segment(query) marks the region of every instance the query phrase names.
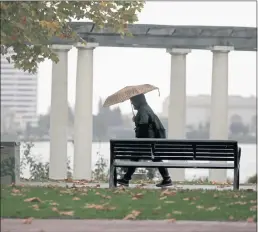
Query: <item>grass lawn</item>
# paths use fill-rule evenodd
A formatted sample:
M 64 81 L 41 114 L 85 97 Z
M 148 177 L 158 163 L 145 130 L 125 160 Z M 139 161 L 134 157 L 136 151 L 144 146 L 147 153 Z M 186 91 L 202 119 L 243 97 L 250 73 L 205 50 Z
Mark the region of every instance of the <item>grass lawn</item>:
M 235 220 L 248 221 L 256 220 L 256 192 L 248 191 L 226 191 L 204 190 L 154 190 L 137 188 L 133 189 L 129 188 L 125 189 L 119 188 L 113 190 L 96 188 L 64 188 L 51 186 L 47 187 L 4 186 L 1 186 L 1 214 L 3 218 L 26 218 L 30 217 L 37 218 L 54 218 L 101 219 L 159 219 L 164 220 L 168 219 L 175 220 L 222 220 L 220 221 Z

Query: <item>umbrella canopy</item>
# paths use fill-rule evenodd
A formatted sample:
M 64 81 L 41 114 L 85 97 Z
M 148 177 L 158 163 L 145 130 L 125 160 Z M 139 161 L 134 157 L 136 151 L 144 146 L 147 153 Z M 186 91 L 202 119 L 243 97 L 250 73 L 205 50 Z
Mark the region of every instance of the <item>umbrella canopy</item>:
M 107 98 L 104 103 L 103 106 L 106 107 L 120 103 L 124 102 L 124 101 L 128 100 L 133 97 L 140 94 L 144 94 L 154 90 L 156 89 L 159 90 L 159 88 L 155 86 L 148 84 L 142 84 L 144 85 L 127 86 L 113 94 L 108 97 Z

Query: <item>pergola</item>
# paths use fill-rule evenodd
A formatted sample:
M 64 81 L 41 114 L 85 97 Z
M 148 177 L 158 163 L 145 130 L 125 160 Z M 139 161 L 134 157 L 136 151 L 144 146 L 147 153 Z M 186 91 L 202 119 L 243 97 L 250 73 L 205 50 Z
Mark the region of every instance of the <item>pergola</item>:
M 210 139 L 227 139 L 228 135 L 228 101 L 228 53 L 233 50 L 238 51 L 257 51 L 257 29 L 248 27 L 191 26 L 174 26 L 160 25 L 138 24 L 128 25 L 128 29 L 132 36 L 121 37 L 118 33 L 114 33 L 111 28 L 105 28 L 98 30 L 96 26 L 92 23 L 86 22 L 72 22 L 71 26 L 81 37 L 87 41 L 87 45 L 81 44 L 75 44 L 70 40 L 63 40 L 58 38 L 54 38 L 51 43 L 59 58 L 58 64 L 53 63 L 52 74 L 51 106 L 50 121 L 50 179 L 65 179 L 67 171 L 67 123 L 68 107 L 67 84 L 68 74 L 67 70 L 68 64 L 68 52 L 74 45 L 78 50 L 76 86 L 75 120 L 74 137 L 74 179 L 91 179 L 92 131 L 92 104 L 93 82 L 93 50 L 97 47 L 125 47 L 154 48 L 165 49 L 171 56 L 170 100 L 168 121 L 169 125 L 168 132 L 168 138 L 173 139 L 181 139 L 185 138 L 186 121 L 186 58 L 188 53 L 193 49 L 209 50 L 213 53 L 212 76 L 212 86 L 210 128 Z M 226 170 L 210 170 L 210 180 L 222 181 L 226 181 Z M 174 169 L 170 171 L 174 180 L 184 180 L 185 172 L 183 169 Z

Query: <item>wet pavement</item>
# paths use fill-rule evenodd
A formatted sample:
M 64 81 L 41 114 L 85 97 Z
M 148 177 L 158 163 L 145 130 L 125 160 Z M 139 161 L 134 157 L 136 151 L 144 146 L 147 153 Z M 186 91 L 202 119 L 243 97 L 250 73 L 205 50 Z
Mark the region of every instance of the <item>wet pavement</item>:
M 24 220 L 20 219 L 1 219 L 1 232 L 105 232 L 167 232 L 217 232 L 221 231 L 232 232 L 256 232 L 256 223 L 240 222 L 217 222 L 183 221 L 176 222 L 162 221 L 136 221 L 114 220 L 53 220 L 43 219 L 41 220 L 37 219 L 31 221 L 31 224 L 24 224 Z

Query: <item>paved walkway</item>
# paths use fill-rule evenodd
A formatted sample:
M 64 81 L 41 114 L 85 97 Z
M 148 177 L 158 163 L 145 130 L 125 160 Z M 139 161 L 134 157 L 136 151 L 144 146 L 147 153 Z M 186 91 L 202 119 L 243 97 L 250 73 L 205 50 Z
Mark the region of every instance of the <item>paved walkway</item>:
M 146 221 L 102 220 L 34 220 L 29 224 L 24 224 L 23 220 L 19 219 L 1 219 L 1 232 L 133 232 L 194 232 L 219 232 L 223 231 L 228 232 L 256 232 L 256 223 L 238 222 L 208 222 L 186 221 L 173 222 L 161 221 Z
M 71 187 L 74 185 L 77 187 L 81 187 L 85 186 L 92 187 L 97 186 L 101 188 L 109 188 L 108 183 L 102 183 L 98 184 L 96 183 L 78 184 L 62 182 L 54 182 L 48 181 L 50 182 L 21 182 L 17 184 L 22 184 L 32 186 L 43 186 L 54 185 L 62 187 L 67 187 L 65 186 Z M 177 184 L 170 187 L 168 188 L 177 189 L 199 189 L 216 190 L 214 189 L 221 190 L 232 190 L 234 186 L 230 186 L 204 185 L 199 185 L 195 184 L 191 185 L 187 184 Z M 258 190 L 256 185 L 240 185 L 240 189 L 246 190 L 249 189 L 254 191 Z M 159 189 L 154 185 L 156 184 L 147 184 L 143 187 L 149 189 Z M 130 187 L 134 188 L 138 186 L 140 186 L 136 184 L 131 184 Z

